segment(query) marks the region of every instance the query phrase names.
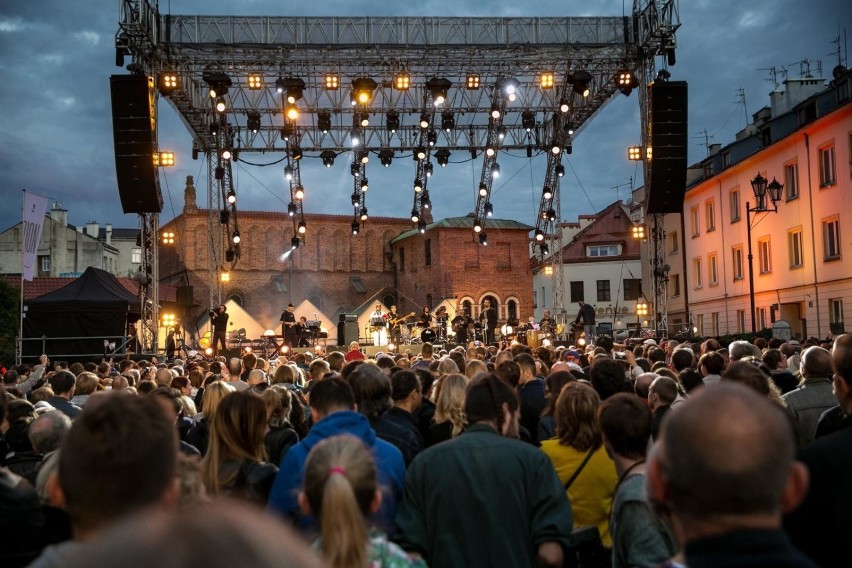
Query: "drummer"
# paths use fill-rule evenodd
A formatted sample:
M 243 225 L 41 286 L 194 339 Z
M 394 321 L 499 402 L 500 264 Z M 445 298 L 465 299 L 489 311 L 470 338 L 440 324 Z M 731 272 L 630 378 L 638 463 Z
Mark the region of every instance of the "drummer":
M 421 313 L 418 318 L 418 326 L 424 328 L 429 328 L 433 327 L 434 323 L 434 317 L 429 306 L 425 305 Z

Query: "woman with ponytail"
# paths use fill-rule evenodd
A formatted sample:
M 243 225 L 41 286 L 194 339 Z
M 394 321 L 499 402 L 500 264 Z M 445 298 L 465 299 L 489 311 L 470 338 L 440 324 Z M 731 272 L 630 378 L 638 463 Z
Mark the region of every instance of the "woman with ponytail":
M 357 437 L 346 435 L 330 437 L 314 446 L 307 458 L 304 477 L 304 490 L 299 495 L 299 502 L 303 512 L 318 517 L 321 535 L 315 546 L 329 565 L 335 568 L 385 568 L 426 567 L 424 560 L 409 557 L 402 549 L 388 540 L 386 535 L 379 531 L 368 527 L 366 518 L 379 509 L 382 497 L 377 485 L 377 477 L 374 459 L 369 451 Z

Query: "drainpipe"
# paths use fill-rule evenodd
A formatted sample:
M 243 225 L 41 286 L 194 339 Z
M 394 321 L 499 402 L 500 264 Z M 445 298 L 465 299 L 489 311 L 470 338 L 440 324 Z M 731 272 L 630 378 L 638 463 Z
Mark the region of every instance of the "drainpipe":
M 805 144 L 806 152 L 807 173 L 808 187 L 809 205 L 811 225 L 812 257 L 813 261 L 813 281 L 815 293 L 816 308 L 817 330 L 816 337 L 821 337 L 821 328 L 820 305 L 817 271 L 817 257 L 816 244 L 815 225 L 813 205 L 813 187 L 811 171 L 811 161 L 809 137 L 807 133 L 803 134 Z
M 681 249 L 683 272 L 683 283 L 684 287 L 683 292 L 686 324 L 689 326 L 688 335 L 692 336 L 693 332 L 693 326 L 690 312 L 688 291 L 689 287 L 689 280 L 688 276 L 691 267 L 687 262 L 687 257 L 685 231 L 685 215 L 683 211 L 681 211 L 680 229 L 681 233 Z

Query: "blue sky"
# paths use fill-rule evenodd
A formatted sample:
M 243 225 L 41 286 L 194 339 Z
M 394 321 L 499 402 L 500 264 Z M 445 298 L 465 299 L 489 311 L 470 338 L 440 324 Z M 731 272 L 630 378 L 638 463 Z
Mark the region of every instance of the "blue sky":
M 114 65 L 113 39 L 117 28 L 118 3 L 99 0 L 35 0 L 0 2 L 0 107 L 5 111 L 0 126 L 0 184 L 5 206 L 0 208 L 0 231 L 20 221 L 21 188 L 46 195 L 68 209 L 70 223 L 79 224 L 92 220 L 120 227 L 136 227 L 136 216 L 123 214 L 116 189 L 108 76 L 122 71 Z M 827 79 L 837 62 L 833 40 L 852 24 L 852 3 L 839 0 L 682 0 L 676 65 L 671 68 L 672 79 L 689 81 L 690 163 L 705 157 L 705 129 L 712 143 L 729 144 L 751 114 L 766 105 L 773 86 L 767 67 L 786 68 L 792 78 L 799 76 L 801 61 L 809 58 L 814 75 L 818 60 Z M 409 7 L 382 2 L 330 1 L 298 4 L 267 0 L 221 1 L 172 0 L 159 3 L 162 13 L 312 16 L 400 15 L 429 16 L 618 16 L 631 11 L 632 1 L 540 0 L 536 2 L 445 0 L 425 2 Z M 642 176 L 635 163 L 625 160 L 626 147 L 639 142 L 638 96 L 618 96 L 576 137 L 562 183 L 564 220 L 599 210 L 619 198 L 625 199 Z M 532 223 L 542 185 L 544 158 L 501 160 L 503 175 L 493 187 L 494 216 Z M 204 162 L 190 160 L 191 139 L 172 108 L 160 101 L 160 148 L 176 150 L 178 166 L 165 170 L 161 180 L 165 203 L 162 222 L 180 212 L 186 175 L 204 181 Z M 472 210 L 481 161 L 438 168 L 429 185 L 436 218 L 466 214 Z M 330 170 L 317 165 L 302 168 L 303 183 L 312 190 L 304 211 L 350 214 L 351 177 L 341 161 Z M 240 164 L 234 172 L 242 209 L 286 211 L 285 185 L 279 167 L 256 167 Z M 411 206 L 410 191 L 393 191 L 397 186 L 410 187 L 411 164 L 396 163 L 388 169 L 371 167 L 368 205 L 371 215 L 406 216 Z M 254 155 L 245 158 L 255 162 L 272 162 L 276 157 Z M 740 87 L 745 91 L 745 109 L 737 101 Z M 199 187 L 199 206 L 204 206 L 204 191 Z

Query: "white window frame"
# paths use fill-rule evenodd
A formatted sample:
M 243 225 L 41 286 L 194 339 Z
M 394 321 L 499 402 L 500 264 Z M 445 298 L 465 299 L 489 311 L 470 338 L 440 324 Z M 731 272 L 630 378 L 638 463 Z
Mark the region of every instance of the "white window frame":
M 718 267 L 717 254 L 716 252 L 708 254 L 708 281 L 710 286 L 714 286 L 718 285 Z
M 795 161 L 789 163 L 785 164 L 784 168 L 785 176 L 785 185 L 784 183 L 786 200 L 789 201 L 799 198 L 799 192 L 798 163 Z
M 707 232 L 714 231 L 716 227 L 715 222 L 715 200 L 712 199 L 705 202 L 706 231 Z
M 830 187 L 836 184 L 836 175 L 835 150 L 833 142 L 818 149 L 819 186 L 822 188 Z
M 733 280 L 735 281 L 744 279 L 743 247 L 742 244 L 732 247 L 732 264 Z
M 794 269 L 803 268 L 804 264 L 803 245 L 803 235 L 801 227 L 797 227 L 788 231 L 788 242 L 789 264 L 789 269 Z
M 691 236 L 694 238 L 700 236 L 700 218 L 698 208 L 698 206 L 693 206 L 690 211 L 691 231 Z
M 702 272 L 702 268 L 701 263 L 702 259 L 700 257 L 693 259 L 693 273 L 695 281 L 694 284 L 695 289 L 701 289 L 703 286 Z
M 739 189 L 735 189 L 730 192 L 730 198 L 729 196 L 731 211 L 730 219 L 732 223 L 739 221 L 741 217 L 740 208 L 740 193 Z
M 771 242 L 770 237 L 764 237 L 759 239 L 757 243 L 759 266 L 759 274 L 771 274 L 772 270 L 771 247 Z
M 839 217 L 835 217 L 824 219 L 822 223 L 823 231 L 823 243 L 824 261 L 831 261 L 841 259 L 841 246 L 839 224 Z

